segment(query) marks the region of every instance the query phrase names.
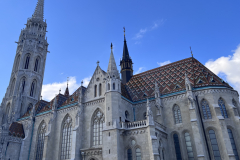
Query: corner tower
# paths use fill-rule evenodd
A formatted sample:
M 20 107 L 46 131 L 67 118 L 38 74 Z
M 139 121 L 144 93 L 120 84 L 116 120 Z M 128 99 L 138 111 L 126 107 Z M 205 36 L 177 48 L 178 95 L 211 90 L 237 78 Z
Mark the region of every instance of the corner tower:
M 5 116 L 0 120 L 1 124 L 10 123 L 17 120 L 21 116 L 29 109 L 32 108 L 39 99 L 41 95 L 42 84 L 44 75 L 45 66 L 46 58 L 48 50 L 48 45 L 46 35 L 46 30 L 47 26 L 46 21 L 43 21 L 44 15 L 44 0 L 38 0 L 38 2 L 33 15 L 27 21 L 26 28 L 22 29 L 19 38 L 17 42 L 17 48 L 14 62 L 8 88 L 1 104 L 1 114 Z
M 130 80 L 133 75 L 133 65 L 132 65 L 133 63 L 128 51 L 126 39 L 125 34 L 125 27 L 124 30 L 124 40 L 123 53 L 122 60 L 120 60 L 121 72 L 122 83 L 125 84 Z

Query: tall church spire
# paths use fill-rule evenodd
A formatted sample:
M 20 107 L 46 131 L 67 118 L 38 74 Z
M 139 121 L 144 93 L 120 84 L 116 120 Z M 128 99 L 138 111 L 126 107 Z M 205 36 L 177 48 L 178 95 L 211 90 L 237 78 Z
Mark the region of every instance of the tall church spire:
M 44 16 L 44 0 L 38 0 L 38 2 L 33 15 L 32 17 L 38 19 L 43 20 Z
M 121 73 L 122 83 L 125 84 L 130 80 L 133 74 L 133 68 L 132 63 L 133 65 L 132 61 L 131 57 L 130 57 L 127 45 L 125 34 L 125 27 L 124 29 L 124 40 L 123 53 L 122 60 L 120 62 L 121 69 Z
M 107 73 L 111 76 L 113 76 L 113 75 L 117 77 L 119 77 L 119 75 L 116 64 L 115 59 L 113 53 L 113 46 L 111 42 L 111 52 L 109 61 Z

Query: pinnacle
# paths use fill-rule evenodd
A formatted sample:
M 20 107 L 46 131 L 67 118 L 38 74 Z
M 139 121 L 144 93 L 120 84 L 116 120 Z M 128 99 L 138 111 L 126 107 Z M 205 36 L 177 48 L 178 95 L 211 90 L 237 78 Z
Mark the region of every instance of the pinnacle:
M 37 5 L 35 9 L 34 13 L 32 17 L 38 19 L 42 20 L 43 22 L 44 10 L 44 0 L 38 0 Z
M 112 49 L 111 48 L 111 52 L 109 61 L 108 68 L 107 72 L 110 73 L 116 73 L 114 72 L 118 73 L 118 72 L 115 60 Z M 112 48 L 112 45 L 111 46 Z

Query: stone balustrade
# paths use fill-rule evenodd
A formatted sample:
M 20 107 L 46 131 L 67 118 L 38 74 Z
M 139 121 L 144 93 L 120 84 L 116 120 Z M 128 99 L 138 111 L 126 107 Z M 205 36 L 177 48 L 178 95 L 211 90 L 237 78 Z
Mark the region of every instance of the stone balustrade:
M 127 122 L 121 122 L 121 128 L 124 129 L 129 129 L 140 128 L 148 126 L 147 125 L 147 120 L 141 120 L 141 121 Z

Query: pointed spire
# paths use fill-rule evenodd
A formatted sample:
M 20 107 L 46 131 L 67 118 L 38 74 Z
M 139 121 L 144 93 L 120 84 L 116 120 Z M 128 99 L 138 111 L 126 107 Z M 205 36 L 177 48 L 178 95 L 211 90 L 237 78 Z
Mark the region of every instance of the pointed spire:
M 124 28 L 124 40 L 123 53 L 122 60 L 124 60 L 131 59 L 129 55 L 127 44 L 125 34 L 125 26 Z
M 32 17 L 34 18 L 39 19 L 43 21 L 44 15 L 44 0 L 38 0 L 37 5 L 35 9 L 34 13 Z
M 118 77 L 118 72 L 116 64 L 113 53 L 113 46 L 111 42 L 111 52 L 109 61 L 107 73 L 109 73 L 111 76 L 113 74 Z
M 68 81 L 69 76 L 67 79 L 67 87 L 64 94 L 66 97 L 69 97 L 69 93 L 68 84 L 69 79 Z

